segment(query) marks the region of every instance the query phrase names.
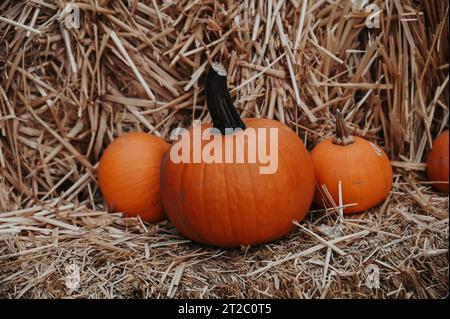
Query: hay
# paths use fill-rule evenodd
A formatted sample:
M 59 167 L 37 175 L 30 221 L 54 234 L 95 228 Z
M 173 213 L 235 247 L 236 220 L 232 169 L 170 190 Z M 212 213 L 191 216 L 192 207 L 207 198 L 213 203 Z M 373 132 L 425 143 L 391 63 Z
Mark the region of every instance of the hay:
M 0 6 L 0 296 L 11 298 L 112 297 L 191 298 L 243 297 L 248 298 L 440 298 L 448 295 L 448 197 L 435 193 L 424 179 L 424 157 L 433 139 L 448 122 L 448 3 L 440 0 L 426 1 L 401 0 L 373 1 L 382 10 L 380 28 L 366 28 L 367 13 L 352 7 L 349 1 L 302 0 L 254 1 L 113 1 L 105 0 L 77 2 L 81 15 L 80 29 L 68 28 L 64 21 L 65 1 L 31 0 L 26 2 L 6 0 Z M 149 226 L 140 220 L 106 212 L 95 181 L 96 164 L 104 148 L 116 137 L 127 131 L 144 130 L 167 138 L 176 126 L 188 127 L 194 118 L 209 121 L 202 85 L 204 71 L 211 61 L 220 61 L 228 66 L 229 83 L 242 117 L 265 117 L 277 119 L 293 128 L 309 148 L 332 133 L 334 108 L 339 107 L 356 133 L 382 146 L 388 153 L 396 170 L 394 187 L 388 199 L 380 206 L 363 214 L 343 218 L 334 208 L 323 212 L 314 207 L 306 219 L 287 237 L 267 245 L 231 250 L 215 249 L 197 245 L 179 236 L 169 222 Z M 380 288 L 368 287 L 366 280 L 373 267 L 379 267 Z M 70 290 L 66 281 L 76 274 L 79 269 L 80 286 Z

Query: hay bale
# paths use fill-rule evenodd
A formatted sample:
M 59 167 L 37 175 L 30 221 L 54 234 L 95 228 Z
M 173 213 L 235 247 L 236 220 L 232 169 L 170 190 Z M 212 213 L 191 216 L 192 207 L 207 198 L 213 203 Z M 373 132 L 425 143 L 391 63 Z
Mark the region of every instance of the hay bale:
M 343 0 L 332 4 L 325 0 L 255 1 L 137 1 L 77 1 L 81 26 L 72 29 L 64 1 L 4 1 L 0 5 L 0 211 L 0 297 L 178 297 L 215 298 L 219 297 L 278 298 L 438 298 L 448 295 L 448 197 L 436 194 L 424 180 L 424 156 L 434 138 L 448 122 L 448 3 L 444 1 L 371 1 L 381 10 L 379 27 L 369 28 L 366 22 L 374 22 L 367 12 Z M 141 130 L 168 138 L 172 128 L 189 126 L 193 119 L 210 120 L 206 109 L 202 83 L 205 67 L 214 60 L 228 65 L 229 81 L 241 116 L 274 118 L 292 127 L 309 148 L 332 133 L 333 111 L 340 108 L 356 133 L 382 146 L 391 158 L 396 171 L 394 187 L 389 198 L 382 205 L 363 214 L 341 220 L 334 210 L 313 210 L 302 224 L 288 237 L 267 245 L 237 250 L 221 250 L 196 245 L 179 236 L 169 222 L 152 225 L 106 212 L 95 179 L 97 162 L 105 147 L 123 132 Z M 368 287 L 365 280 L 374 267 L 380 270 L 380 287 Z M 79 279 L 80 286 L 69 284 Z

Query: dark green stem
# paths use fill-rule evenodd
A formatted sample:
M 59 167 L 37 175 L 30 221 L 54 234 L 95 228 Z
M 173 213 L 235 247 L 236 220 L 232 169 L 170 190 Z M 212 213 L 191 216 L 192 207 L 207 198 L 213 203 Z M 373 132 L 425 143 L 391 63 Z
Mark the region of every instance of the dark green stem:
M 336 122 L 336 129 L 335 138 L 333 139 L 333 143 L 337 145 L 345 146 L 354 143 L 354 139 L 352 135 L 349 134 L 344 118 L 341 113 L 339 109 L 337 109 L 336 112 L 335 116 Z
M 215 128 L 219 129 L 222 134 L 226 133 L 225 129 L 234 129 L 238 128 L 245 129 L 245 125 L 241 119 L 233 104 L 230 94 L 227 87 L 227 73 L 224 67 L 218 63 L 213 63 L 210 68 L 207 74 L 205 84 L 205 93 L 207 101 L 207 106 L 210 113 Z

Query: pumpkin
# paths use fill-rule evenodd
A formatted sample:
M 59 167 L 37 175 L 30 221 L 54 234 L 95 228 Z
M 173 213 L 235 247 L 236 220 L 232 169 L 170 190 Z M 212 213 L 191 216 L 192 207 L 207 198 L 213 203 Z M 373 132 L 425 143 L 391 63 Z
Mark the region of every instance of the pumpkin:
M 434 182 L 433 185 L 436 189 L 442 192 L 449 192 L 449 130 L 444 130 L 433 142 L 433 147 L 429 152 L 427 156 L 427 160 L 426 164 L 427 174 L 429 180 Z
M 315 187 L 312 160 L 301 140 L 292 130 L 280 122 L 268 119 L 247 119 L 241 120 L 234 106 L 227 88 L 227 72 L 221 64 L 213 63 L 206 76 L 205 93 L 208 107 L 213 123 L 198 125 L 197 128 L 202 134 L 213 131 L 211 140 L 202 140 L 195 145 L 195 125 L 187 131 L 188 138 L 182 138 L 172 145 L 164 160 L 161 170 L 161 188 L 163 205 L 170 220 L 183 235 L 196 242 L 221 247 L 236 247 L 242 245 L 256 245 L 277 239 L 289 233 L 293 228 L 293 220 L 301 221 L 305 216 L 312 202 Z M 253 151 L 249 146 L 251 132 L 258 132 L 254 136 L 259 148 L 264 145 L 272 150 L 276 148 L 275 154 L 278 158 L 277 169 L 270 172 L 262 173 L 261 168 L 268 163 L 259 158 L 250 162 Z M 212 140 L 218 143 L 217 151 L 222 153 L 222 157 L 215 161 L 208 160 L 203 156 L 196 162 L 192 159 L 198 154 L 206 151 Z M 181 149 L 185 146 L 189 151 L 189 161 L 175 161 L 172 157 L 174 148 Z M 269 143 L 277 131 L 276 147 Z M 233 158 L 225 159 L 227 149 L 233 154 Z M 247 160 L 239 161 L 238 156 Z M 258 129 L 267 134 L 259 133 Z
M 339 204 L 339 182 L 341 185 L 341 196 L 344 214 L 359 213 L 375 206 L 385 199 L 391 190 L 393 179 L 392 167 L 388 157 L 380 147 L 363 138 L 349 134 L 341 112 L 337 109 L 336 116 L 336 132 L 335 136 L 324 140 L 315 146 L 311 153 L 314 165 L 315 175 L 318 188 L 313 202 L 321 206 L 331 207 Z M 333 202 L 329 198 L 321 185 L 325 185 Z
M 149 134 L 140 132 L 127 133 L 116 139 L 106 148 L 99 162 L 98 173 L 98 177 L 99 187 L 107 205 L 110 211 L 115 211 L 122 212 L 127 216 L 135 216 L 139 215 L 143 220 L 150 222 L 156 222 L 164 219 L 165 215 L 162 208 L 160 192 L 160 168 L 165 154 L 169 146 L 162 138 Z

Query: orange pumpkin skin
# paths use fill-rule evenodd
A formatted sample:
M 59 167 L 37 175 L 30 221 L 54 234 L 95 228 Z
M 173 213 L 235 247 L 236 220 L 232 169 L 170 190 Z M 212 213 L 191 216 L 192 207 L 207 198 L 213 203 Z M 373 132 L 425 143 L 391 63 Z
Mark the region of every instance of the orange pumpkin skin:
M 292 220 L 301 221 L 305 216 L 312 202 L 315 187 L 312 160 L 304 145 L 294 132 L 279 122 L 267 119 L 244 119 L 246 128 L 278 127 L 278 170 L 273 174 L 259 174 L 259 167 L 268 164 L 252 163 L 203 163 L 174 163 L 170 158 L 170 151 L 166 154 L 161 173 L 161 186 L 163 205 L 170 220 L 183 235 L 199 243 L 223 247 L 234 247 L 242 245 L 255 245 L 277 239 L 289 233 L 293 227 Z M 238 134 L 221 136 L 222 140 L 232 138 Z M 211 127 L 211 123 L 201 127 L 202 131 Z M 202 149 L 209 141 L 202 141 Z M 245 147 L 245 159 L 248 153 Z M 192 152 L 192 141 L 189 146 Z
M 449 130 L 446 130 L 439 135 L 433 142 L 433 148 L 429 152 L 427 156 L 427 161 L 426 165 L 428 178 L 431 181 L 440 182 L 442 183 L 434 183 L 433 185 L 436 189 L 440 191 L 449 193 Z
M 123 135 L 112 142 L 105 150 L 100 160 L 98 170 L 98 180 L 100 189 L 107 205 L 110 210 L 122 212 L 127 216 L 139 216 L 144 220 L 150 222 L 156 222 L 165 218 L 161 202 L 159 181 L 160 177 L 160 168 L 165 154 L 170 146 L 163 139 L 153 135 L 141 132 L 131 132 Z
M 333 144 L 333 138 L 327 139 L 318 144 L 311 152 L 314 165 L 316 182 L 318 187 L 325 184 L 335 204 L 339 206 L 339 193 L 338 184 L 341 180 L 341 185 L 343 205 L 357 203 L 357 205 L 344 208 L 344 214 L 358 213 L 371 208 L 377 205 L 387 197 L 391 189 L 393 181 L 393 174 L 391 165 L 388 157 L 381 148 L 360 137 L 355 136 L 353 144 L 343 146 Z M 322 196 L 319 190 L 316 190 L 314 202 L 320 206 L 324 206 L 323 199 L 326 203 L 326 206 L 330 207 L 334 206 L 327 200 L 326 196 Z

